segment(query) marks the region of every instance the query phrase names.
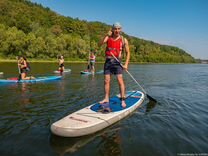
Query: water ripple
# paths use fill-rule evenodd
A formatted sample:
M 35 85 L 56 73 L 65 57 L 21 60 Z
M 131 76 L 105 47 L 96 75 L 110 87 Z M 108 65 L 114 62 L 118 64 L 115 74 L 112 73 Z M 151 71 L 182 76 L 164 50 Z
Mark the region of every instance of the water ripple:
M 208 105 L 207 106 L 208 78 L 208 66 L 198 65 L 131 65 L 129 70 L 135 78 L 147 92 L 150 95 L 156 99 L 158 103 L 153 103 L 147 99 L 142 104 L 136 111 L 123 120 L 95 134 L 89 136 L 74 138 L 62 138 L 52 135 L 50 131 L 50 125 L 59 119 L 92 103 L 102 100 L 104 95 L 103 84 L 103 75 L 80 75 L 79 71 L 85 69 L 85 64 L 69 64 L 72 70 L 72 73 L 64 75 L 61 81 L 27 84 L 0 85 L 0 141 L 1 145 L 0 149 L 0 153 L 4 155 L 83 155 L 116 155 L 127 155 L 174 156 L 180 153 L 207 153 Z M 36 64 L 37 69 L 34 73 L 44 74 L 46 72 L 50 73 L 57 66 L 49 64 L 43 69 L 41 64 Z M 126 73 L 124 76 L 127 90 L 135 90 L 140 88 Z M 111 86 L 111 95 L 118 94 L 119 88 L 114 76 Z M 11 64 L 8 71 L 11 71 L 17 65 Z M 96 67 L 102 69 L 101 64 Z M 5 75 L 12 76 L 12 72 Z

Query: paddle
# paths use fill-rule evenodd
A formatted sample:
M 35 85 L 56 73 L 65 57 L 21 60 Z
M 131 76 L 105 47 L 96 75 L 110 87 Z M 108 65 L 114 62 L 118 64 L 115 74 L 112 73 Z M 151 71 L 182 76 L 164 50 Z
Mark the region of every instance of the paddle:
M 61 76 L 63 72 L 62 67 L 60 70 L 60 59 L 61 55 L 59 55 L 61 54 L 57 55 L 58 65 L 59 65 L 58 70 L 60 73 Z
M 21 79 L 21 72 L 19 64 L 19 58 L 17 58 L 18 62 L 17 60 L 18 68 L 18 74 L 19 72 L 18 81 L 22 80 Z
M 143 88 L 138 82 L 132 75 L 128 70 L 125 70 L 129 75 L 135 82 L 142 90 L 145 94 L 149 100 L 156 102 L 157 102 L 154 98 L 147 94 L 147 93 Z M 123 68 L 123 66 L 120 62 L 114 55 L 111 51 L 111 54 L 118 63 L 119 63 L 122 68 Z
M 88 59 L 88 63 L 87 67 L 88 73 L 91 69 L 90 68 L 90 53 L 89 51 Z

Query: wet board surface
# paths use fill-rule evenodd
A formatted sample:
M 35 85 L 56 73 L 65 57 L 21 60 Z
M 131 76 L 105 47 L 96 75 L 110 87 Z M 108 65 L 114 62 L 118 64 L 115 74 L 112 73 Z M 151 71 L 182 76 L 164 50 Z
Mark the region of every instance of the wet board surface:
M 85 71 L 81 71 L 80 74 L 85 74 L 88 75 L 93 73 L 91 72 Z

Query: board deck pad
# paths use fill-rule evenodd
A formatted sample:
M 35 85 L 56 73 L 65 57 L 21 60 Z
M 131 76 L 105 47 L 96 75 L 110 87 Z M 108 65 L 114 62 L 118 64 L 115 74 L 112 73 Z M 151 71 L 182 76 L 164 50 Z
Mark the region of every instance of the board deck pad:
M 132 94 L 134 95 L 129 97 L 125 100 L 126 104 L 126 106 L 124 109 L 121 105 L 121 101 L 119 97 L 117 96 L 113 96 L 115 97 L 110 98 L 110 106 L 109 106 L 111 110 L 111 112 L 115 112 L 123 110 L 128 108 L 135 104 L 138 100 L 139 101 L 141 94 L 139 93 L 134 93 L 136 94 Z M 92 110 L 96 112 L 99 112 L 102 108 L 101 109 L 101 104 L 97 103 L 93 105 L 89 108 Z

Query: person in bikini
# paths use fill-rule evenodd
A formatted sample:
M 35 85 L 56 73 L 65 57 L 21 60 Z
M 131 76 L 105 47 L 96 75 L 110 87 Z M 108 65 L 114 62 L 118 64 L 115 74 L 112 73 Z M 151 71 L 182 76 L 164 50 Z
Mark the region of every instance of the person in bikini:
M 29 62 L 28 64 L 26 57 L 22 56 L 20 56 L 18 62 L 18 67 L 20 71 L 21 77 L 22 80 L 26 80 L 35 79 L 35 77 L 31 76 L 28 77 L 27 75 L 29 66 L 28 67 Z
M 129 46 L 127 39 L 122 36 L 121 35 L 121 28 L 122 28 L 120 23 L 116 22 L 117 23 L 113 24 L 112 28 L 108 33 L 103 39 L 100 43 L 100 46 L 104 44 L 107 44 L 105 53 L 106 59 L 104 66 L 104 84 L 105 96 L 103 100 L 99 102 L 102 105 L 109 105 L 110 87 L 111 75 L 116 75 L 119 86 L 120 92 L 120 94 L 121 105 L 124 109 L 126 107 L 125 96 L 125 86 L 123 78 L 123 70 L 127 70 L 128 68 L 129 61 L 130 57 L 130 53 Z M 120 62 L 122 59 L 122 50 L 125 50 L 126 54 L 126 59 L 124 64 L 122 67 L 121 64 L 113 57 L 116 57 Z
M 63 55 L 61 55 L 58 60 L 59 68 L 58 69 L 60 72 L 61 74 L 64 70 L 64 59 Z

